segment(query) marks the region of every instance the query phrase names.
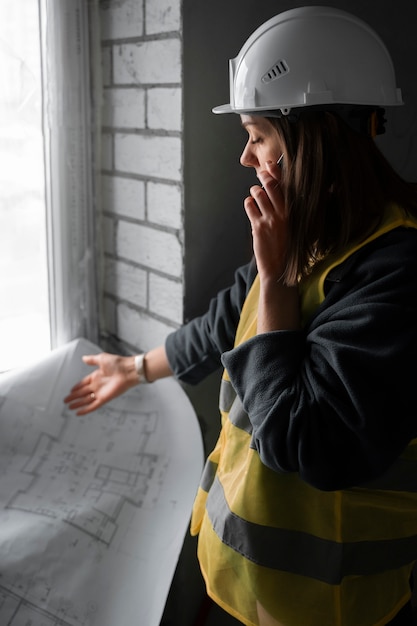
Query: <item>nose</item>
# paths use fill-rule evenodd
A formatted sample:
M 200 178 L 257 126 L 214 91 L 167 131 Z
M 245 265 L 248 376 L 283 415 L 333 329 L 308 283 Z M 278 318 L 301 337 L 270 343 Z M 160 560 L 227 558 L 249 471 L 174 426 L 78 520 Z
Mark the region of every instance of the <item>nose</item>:
M 240 157 L 240 164 L 245 167 L 256 167 L 257 162 L 252 151 L 249 143 L 247 143 Z

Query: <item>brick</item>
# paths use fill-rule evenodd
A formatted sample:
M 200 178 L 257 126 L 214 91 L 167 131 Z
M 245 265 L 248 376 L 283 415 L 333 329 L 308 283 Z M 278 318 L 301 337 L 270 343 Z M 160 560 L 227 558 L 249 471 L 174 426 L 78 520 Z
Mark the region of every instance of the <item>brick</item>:
M 140 36 L 143 34 L 144 25 L 143 14 L 143 4 L 137 0 L 102 0 L 100 4 L 100 10 L 101 32 L 102 39 L 113 39 Z
M 105 266 L 105 291 L 117 299 L 126 300 L 140 307 L 147 307 L 147 272 L 141 269 L 119 260 L 110 259 L 106 259 Z
M 181 324 L 183 320 L 183 289 L 182 284 L 158 275 L 150 273 L 149 280 L 149 307 L 150 311 L 155 313 L 162 317 L 168 318 L 176 323 Z
M 141 89 L 114 88 L 112 89 L 105 89 L 103 95 L 102 124 L 106 126 L 122 128 L 141 129 L 145 128 L 145 92 Z
M 163 39 L 115 46 L 113 54 L 114 83 L 119 85 L 124 84 L 142 84 L 181 83 L 181 48 L 179 39 Z
M 182 202 L 181 189 L 176 185 L 171 185 L 160 183 L 149 182 L 147 185 L 147 215 L 150 222 L 169 227 L 180 229 L 182 225 Z
M 146 0 L 146 22 L 145 29 L 147 34 L 154 34 L 163 32 L 176 31 L 181 29 L 181 5 L 180 0 Z
M 177 237 L 173 234 L 151 228 L 120 220 L 118 224 L 116 240 L 116 245 L 117 255 L 140 265 L 154 269 L 178 278 L 182 276 L 182 248 Z
M 121 339 L 135 348 L 137 352 L 143 351 L 147 351 L 157 346 L 164 344 L 166 338 L 169 333 L 173 331 L 173 327 L 158 320 L 121 302 L 117 307 L 117 333 L 120 339 Z
M 181 180 L 182 147 L 180 138 L 176 137 L 166 137 L 139 135 L 129 135 L 115 134 L 115 166 L 116 170 L 123 172 L 177 181 Z
M 134 219 L 145 220 L 145 183 L 141 181 L 114 176 L 102 175 L 102 205 L 104 211 L 129 217 Z
M 182 127 L 182 118 L 181 99 L 182 93 L 180 88 L 153 88 L 148 90 L 147 95 L 147 112 L 148 127 L 152 129 L 162 129 L 176 131 L 181 131 Z

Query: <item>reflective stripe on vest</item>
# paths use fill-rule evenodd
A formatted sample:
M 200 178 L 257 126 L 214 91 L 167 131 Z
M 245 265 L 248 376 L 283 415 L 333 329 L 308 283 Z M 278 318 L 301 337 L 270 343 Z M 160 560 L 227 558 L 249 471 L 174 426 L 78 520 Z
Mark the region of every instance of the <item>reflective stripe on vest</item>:
M 395 569 L 409 563 L 411 554 L 417 554 L 417 534 L 410 537 L 384 541 L 367 541 L 338 543 L 293 530 L 265 526 L 245 520 L 229 509 L 220 481 L 216 478 L 211 487 L 206 506 L 207 512 L 216 533 L 224 543 L 248 559 L 261 566 L 285 571 L 317 579 L 332 585 L 338 585 L 345 576 L 360 575 L 371 575 L 387 569 Z M 279 546 L 280 551 L 271 550 L 271 546 Z

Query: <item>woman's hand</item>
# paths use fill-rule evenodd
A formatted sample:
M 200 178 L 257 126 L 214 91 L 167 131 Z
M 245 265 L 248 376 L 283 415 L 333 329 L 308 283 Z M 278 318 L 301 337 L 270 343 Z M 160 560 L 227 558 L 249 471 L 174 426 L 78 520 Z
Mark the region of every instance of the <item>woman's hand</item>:
M 269 162 L 265 164 L 265 170 L 261 171 L 258 176 L 263 187 L 256 185 L 250 188 L 250 195 L 246 198 L 244 204 L 245 210 L 251 224 L 253 240 L 253 248 L 257 263 L 258 271 L 261 279 L 277 281 L 281 278 L 285 268 L 287 245 L 288 219 L 282 191 L 280 186 L 281 170 L 277 164 Z
M 76 415 L 84 415 L 97 409 L 106 403 L 122 394 L 130 388 L 138 384 L 138 375 L 136 371 L 134 357 L 125 357 L 102 352 L 101 354 L 84 356 L 83 361 L 88 365 L 97 367 L 92 373 L 85 377 L 71 389 L 70 393 L 64 400 L 71 410 L 76 410 Z
M 64 400 L 71 410 L 76 410 L 78 415 L 84 415 L 97 409 L 111 400 L 121 395 L 129 389 L 139 384 L 139 379 L 135 364 L 135 356 L 126 357 L 103 352 L 97 355 L 84 356 L 83 361 L 87 364 L 98 368 L 85 377 L 71 389 L 70 393 Z M 162 345 L 147 351 L 145 370 L 147 382 L 152 382 L 165 377 L 172 376 L 172 371 L 168 361 L 164 345 Z
M 284 283 L 283 276 L 285 268 L 288 243 L 288 216 L 280 183 L 281 172 L 278 165 L 268 162 L 258 176 L 263 187 L 257 185 L 252 187 L 250 191 L 251 195 L 245 199 L 244 206 L 252 227 L 253 245 L 260 281 L 260 291 L 258 307 L 257 328 L 257 334 L 279 330 L 298 330 L 300 326 L 300 309 L 298 285 L 290 286 Z

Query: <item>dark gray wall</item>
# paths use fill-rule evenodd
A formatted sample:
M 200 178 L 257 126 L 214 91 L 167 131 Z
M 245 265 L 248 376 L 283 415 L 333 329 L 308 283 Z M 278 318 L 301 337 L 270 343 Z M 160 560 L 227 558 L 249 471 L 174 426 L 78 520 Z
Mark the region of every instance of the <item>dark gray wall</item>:
M 243 200 L 250 185 L 256 181 L 253 173 L 239 165 L 239 158 L 245 139 L 245 134 L 239 126 L 239 115 L 215 115 L 210 111 L 212 107 L 229 101 L 228 59 L 237 55 L 242 45 L 251 32 L 267 19 L 280 12 L 296 6 L 322 4 L 348 10 L 365 20 L 378 32 L 390 50 L 397 72 L 397 83 L 402 89 L 406 105 L 395 110 L 394 114 L 389 113 L 390 133 L 382 139 L 381 146 L 397 169 L 407 178 L 417 181 L 417 119 L 417 71 L 416 0 L 394 0 L 376 1 L 352 0 L 324 2 L 273 0 L 183 0 L 184 73 L 184 104 L 185 234 L 186 265 L 185 274 L 185 317 L 188 319 L 204 311 L 211 296 L 232 280 L 234 268 L 251 256 L 251 245 L 247 220 L 243 207 Z

